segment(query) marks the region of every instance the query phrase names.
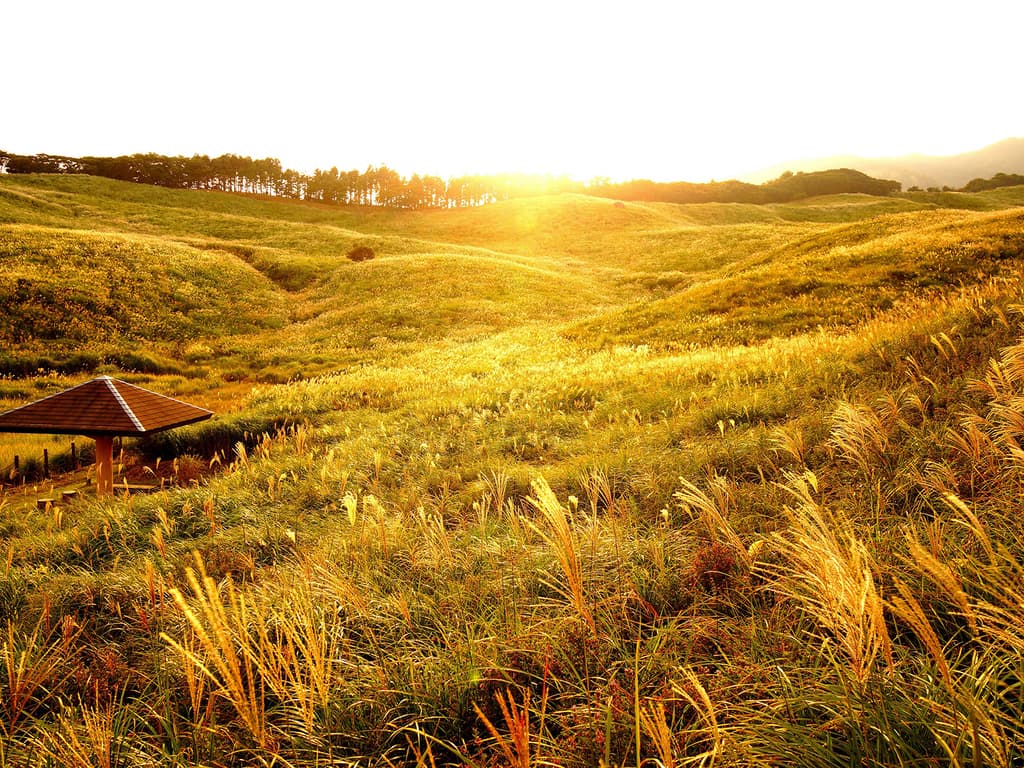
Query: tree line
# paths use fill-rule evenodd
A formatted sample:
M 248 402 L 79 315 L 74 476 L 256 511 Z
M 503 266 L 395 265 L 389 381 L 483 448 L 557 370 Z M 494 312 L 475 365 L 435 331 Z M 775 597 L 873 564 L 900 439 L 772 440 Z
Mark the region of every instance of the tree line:
M 900 182 L 873 178 L 855 170 L 841 169 L 809 173 L 787 173 L 760 186 L 734 180 L 708 183 L 633 181 L 614 183 L 602 178 L 584 182 L 565 177 L 523 174 L 473 175 L 444 179 L 438 176 L 414 174 L 409 178 L 384 165 L 360 170 L 339 171 L 337 167 L 306 174 L 282 167 L 279 160 L 227 154 L 212 158 L 205 155 L 167 156 L 150 153 L 115 157 L 69 157 L 45 154 L 19 155 L 0 152 L 0 172 L 82 174 L 179 189 L 212 190 L 338 204 L 350 204 L 412 209 L 469 207 L 520 197 L 572 192 L 628 201 L 691 203 L 721 202 L 761 204 L 783 202 L 819 195 L 846 193 L 890 195 L 900 192 Z
M 996 189 L 1004 187 L 1013 186 L 1024 185 L 1024 175 L 1018 174 L 997 173 L 989 179 L 977 178 L 971 180 L 963 187 L 961 191 L 970 192 L 978 192 Z
M 364 170 L 339 171 L 336 167 L 307 174 L 284 168 L 277 158 L 256 159 L 246 156 L 227 154 L 211 158 L 205 155 L 167 156 L 150 153 L 115 157 L 72 157 L 46 154 L 22 155 L 0 152 L 0 172 L 19 174 L 35 173 L 86 174 L 119 180 L 181 189 L 210 190 L 332 203 L 409 208 L 442 208 L 475 206 L 519 196 L 582 190 L 582 185 L 565 178 L 522 175 L 485 176 L 475 175 L 443 179 L 438 176 L 414 174 L 408 178 L 386 166 L 371 166 Z
M 757 204 L 780 203 L 822 195 L 850 193 L 860 193 L 879 196 L 888 196 L 901 192 L 901 183 L 893 180 L 876 179 L 853 169 L 835 169 L 825 171 L 805 173 L 786 172 L 776 179 L 757 185 L 734 180 L 704 183 L 675 182 L 661 183 L 644 180 L 631 181 L 619 184 L 608 184 L 589 192 L 592 194 L 634 201 L 689 203 L 740 203 Z

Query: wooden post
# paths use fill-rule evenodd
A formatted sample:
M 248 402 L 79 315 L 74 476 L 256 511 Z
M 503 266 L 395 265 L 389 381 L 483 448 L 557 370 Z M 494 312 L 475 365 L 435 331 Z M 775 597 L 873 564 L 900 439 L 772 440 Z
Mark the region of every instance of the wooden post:
M 75 471 L 79 469 L 78 459 L 75 442 L 71 440 L 70 446 L 71 458 L 72 462 L 72 466 Z
M 96 492 L 97 496 L 111 495 L 113 486 L 113 438 L 109 436 L 97 436 L 95 440 L 96 444 Z
M 44 448 L 43 451 L 43 474 L 44 478 L 49 479 L 50 477 L 49 460 L 48 449 Z

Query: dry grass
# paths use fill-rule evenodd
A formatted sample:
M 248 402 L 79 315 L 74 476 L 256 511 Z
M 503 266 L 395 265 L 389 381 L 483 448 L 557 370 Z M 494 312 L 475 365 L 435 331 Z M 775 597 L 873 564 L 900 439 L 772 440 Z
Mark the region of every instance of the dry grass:
M 777 581 L 779 591 L 802 606 L 821 629 L 824 648 L 835 647 L 845 661 L 852 679 L 862 686 L 875 674 L 880 659 L 890 668 L 893 664 L 892 647 L 884 616 L 884 600 L 877 584 L 877 568 L 864 541 L 856 534 L 853 522 L 824 509 L 814 496 L 818 493 L 818 480 L 810 471 L 791 478 L 785 488 L 797 502 L 786 510 L 790 527 L 775 542 L 783 558 L 781 563 L 766 569 Z
M 58 628 L 47 631 L 48 619 L 44 614 L 28 632 L 24 632 L 13 622 L 7 622 L 0 650 L 0 665 L 3 671 L 2 683 L 3 689 L 0 704 L 5 714 L 1 727 L 9 737 L 16 733 L 22 722 L 40 708 L 47 706 L 58 693 L 67 673 L 63 664 L 80 631 L 71 617 L 65 617 Z
M 1019 502 L 1024 489 L 1024 363 L 1019 211 L 877 211 L 861 199 L 784 208 L 628 206 L 620 227 L 607 201 L 548 199 L 480 211 L 366 214 L 246 200 L 236 212 L 121 199 L 108 184 L 25 181 L 40 196 L 79 206 L 79 224 L 47 207 L 32 224 L 7 227 L 8 244 L 46 243 L 54 255 L 207 253 L 187 282 L 197 286 L 220 269 L 273 294 L 278 327 L 250 327 L 253 307 L 224 334 L 139 339 L 160 353 L 136 364 L 173 371 L 133 374 L 145 386 L 236 405 L 209 432 L 184 430 L 176 447 L 218 446 L 194 484 L 133 498 L 79 499 L 58 516 L 2 500 L 0 764 L 385 766 L 1010 765 L 1021 759 L 1024 574 Z M 379 258 L 359 272 L 332 248 L 373 237 Z M 4 363 L 16 368 L 58 351 L 39 338 Z M 201 329 L 204 307 L 181 310 Z M 5 378 L 5 392 L 37 384 Z
M 545 480 L 537 479 L 531 485 L 533 495 L 527 500 L 540 514 L 543 525 L 536 524 L 531 520 L 525 520 L 526 524 L 539 535 L 550 546 L 556 557 L 566 584 L 558 589 L 563 592 L 577 614 L 591 631 L 595 631 L 595 623 L 585 586 L 586 582 L 580 551 L 579 536 L 570 512 L 559 501 Z

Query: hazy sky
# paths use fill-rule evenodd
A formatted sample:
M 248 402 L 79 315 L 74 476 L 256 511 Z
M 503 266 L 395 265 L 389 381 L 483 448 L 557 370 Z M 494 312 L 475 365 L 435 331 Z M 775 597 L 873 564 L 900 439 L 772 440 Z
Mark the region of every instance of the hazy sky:
M 0 149 L 22 154 L 113 155 L 147 152 L 176 155 L 233 153 L 276 158 L 296 170 L 386 164 L 405 174 L 522 171 L 699 181 L 728 177 L 786 160 L 843 153 L 867 155 L 954 154 L 1024 133 L 1020 43 L 1024 20 L 1023 0 L 741 1 L 403 0 L 240 2 L 218 0 L 7 0 L 1 16 Z

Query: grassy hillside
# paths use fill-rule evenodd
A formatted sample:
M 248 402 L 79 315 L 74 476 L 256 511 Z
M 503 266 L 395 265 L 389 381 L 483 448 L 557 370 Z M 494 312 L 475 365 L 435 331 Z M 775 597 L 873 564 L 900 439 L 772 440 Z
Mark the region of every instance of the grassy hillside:
M 781 247 L 731 264 L 714 276 L 696 281 L 664 299 L 643 302 L 616 313 L 607 313 L 573 327 L 568 333 L 583 342 L 605 338 L 668 347 L 713 343 L 750 343 L 812 330 L 849 330 L 912 295 L 931 293 L 938 301 L 951 290 L 1004 275 L 1017 275 L 1024 246 L 1024 213 L 1019 209 L 982 216 L 966 216 L 958 212 L 943 212 L 942 216 L 902 215 L 872 219 L 789 242 Z
M 224 336 L 282 325 L 287 315 L 283 298 L 262 274 L 226 254 L 190 249 L 156 238 L 6 224 L 0 231 L 0 258 L 4 263 L 0 299 L 7 310 L 0 326 L 0 339 L 11 345 L 39 342 L 83 346 L 94 340 L 180 340 L 202 335 Z
M 1024 187 L 971 195 L 823 198 L 781 206 L 625 204 L 573 195 L 520 200 L 476 209 L 414 212 L 348 209 L 147 188 L 82 177 L 0 177 L 0 290 L 5 291 L 5 400 L 12 406 L 104 371 L 217 408 L 218 419 L 126 448 L 168 460 L 147 470 L 172 482 L 157 494 L 35 507 L 47 484 L 14 481 L 0 501 L 0 710 L 0 765 L 685 765 L 1013 764 L 1022 758 L 1020 663 L 1023 651 L 1020 401 L 1024 291 Z M 345 257 L 352 244 L 370 244 L 377 257 L 357 265 Z M 63 446 L 4 439 L 8 454 Z

